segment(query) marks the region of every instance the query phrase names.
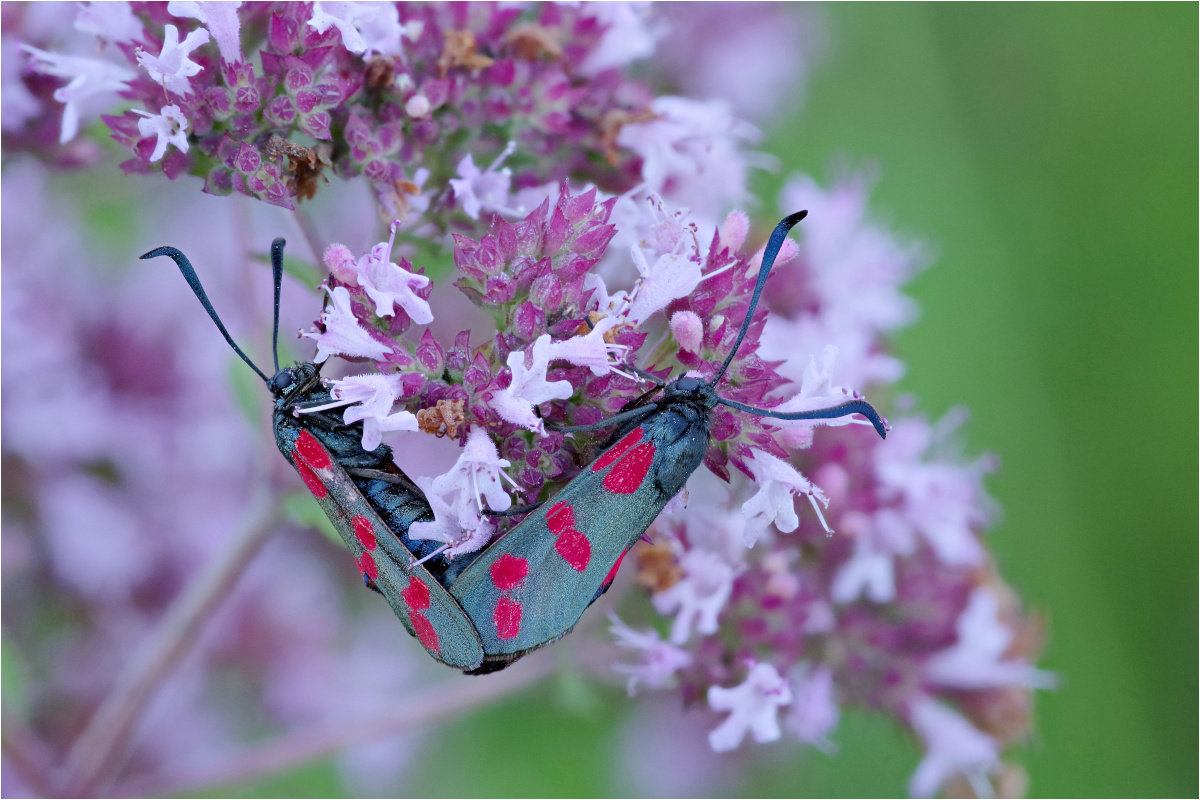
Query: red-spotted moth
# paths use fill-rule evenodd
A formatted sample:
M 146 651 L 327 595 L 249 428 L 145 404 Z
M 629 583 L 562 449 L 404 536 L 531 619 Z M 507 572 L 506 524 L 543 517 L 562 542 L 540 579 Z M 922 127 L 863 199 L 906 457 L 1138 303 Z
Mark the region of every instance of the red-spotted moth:
M 278 448 L 299 473 L 352 552 L 368 586 L 381 591 L 404 624 L 434 658 L 473 675 L 493 672 L 570 632 L 590 604 L 609 587 L 626 552 L 639 539 L 700 464 L 707 448 L 712 409 L 720 403 L 748 414 L 791 420 L 830 419 L 857 413 L 867 417 L 882 437 L 887 425 L 869 404 L 858 398 L 831 408 L 787 413 L 754 408 L 720 397 L 715 390 L 745 336 L 764 285 L 788 230 L 807 214 L 802 211 L 780 221 L 768 241 L 748 311 L 730 353 L 710 380 L 686 376 L 658 386 L 662 395 L 593 425 L 558 428 L 568 432 L 617 427 L 610 446 L 551 499 L 539 505 L 520 524 L 480 552 L 453 560 L 435 559 L 420 563 L 432 545 L 407 537 L 411 522 L 432 520 L 429 504 L 419 489 L 392 463 L 390 449 L 382 445 L 369 453 L 361 447 L 361 425 L 347 425 L 318 413 L 297 415 L 294 410 L 329 403 L 316 364 L 304 363 L 280 371 L 269 379 L 236 346 L 213 310 L 189 261 L 175 248 L 161 247 L 141 257 L 171 256 L 230 345 L 262 378 L 275 397 L 274 428 Z M 271 247 L 275 284 L 275 337 L 277 341 L 283 240 L 278 238 Z

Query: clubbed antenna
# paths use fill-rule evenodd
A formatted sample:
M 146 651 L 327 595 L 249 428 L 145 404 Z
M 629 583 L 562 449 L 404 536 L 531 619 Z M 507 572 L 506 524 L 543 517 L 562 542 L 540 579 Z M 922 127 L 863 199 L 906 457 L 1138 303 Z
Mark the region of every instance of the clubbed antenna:
M 194 293 L 231 347 L 265 382 L 270 382 L 267 377 L 235 343 L 221 321 L 206 294 L 194 269 L 185 255 L 177 249 L 172 247 L 159 247 L 139 257 L 143 260 L 166 255 L 175 262 Z
M 777 224 L 770 237 L 764 251 L 762 262 L 748 309 L 734 345 L 709 385 L 715 387 L 733 359 L 748 330 L 763 288 L 783 242 L 791 228 L 807 215 L 807 210 L 802 210 L 786 217 Z
M 273 276 L 274 302 L 273 323 L 273 353 L 275 374 L 279 373 L 278 342 L 281 288 L 283 269 L 283 252 L 286 242 L 284 238 L 279 237 L 273 240 L 271 247 L 271 261 Z
M 862 399 L 852 400 L 829 408 L 792 412 L 777 412 L 767 409 L 760 409 L 723 398 L 718 398 L 718 403 L 761 417 L 789 420 L 806 420 L 835 419 L 857 413 L 867 417 L 881 438 L 886 438 L 888 424 L 869 403 Z

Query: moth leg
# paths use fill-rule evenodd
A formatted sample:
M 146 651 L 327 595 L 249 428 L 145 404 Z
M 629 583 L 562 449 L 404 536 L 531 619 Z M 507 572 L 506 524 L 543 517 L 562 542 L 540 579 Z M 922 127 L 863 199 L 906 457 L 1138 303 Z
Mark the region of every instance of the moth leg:
M 532 504 L 500 511 L 485 509 L 480 513 L 490 516 L 502 517 L 513 516 L 533 511 L 545 504 L 545 501 Z

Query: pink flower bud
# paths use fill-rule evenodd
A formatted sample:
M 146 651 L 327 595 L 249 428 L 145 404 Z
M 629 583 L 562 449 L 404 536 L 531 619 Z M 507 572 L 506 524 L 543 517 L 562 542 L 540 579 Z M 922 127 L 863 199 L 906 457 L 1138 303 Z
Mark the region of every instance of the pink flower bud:
M 672 316 L 670 322 L 670 328 L 673 336 L 682 349 L 695 353 L 699 352 L 703 339 L 703 324 L 699 316 L 691 311 L 679 311 Z
M 329 246 L 324 254 L 323 260 L 330 273 L 340 281 L 354 286 L 357 280 L 356 262 L 348 246 L 336 243 Z
M 729 213 L 720 229 L 720 242 L 732 252 L 737 252 L 744 244 L 749 228 L 749 221 L 747 216 L 743 211 L 736 210 Z

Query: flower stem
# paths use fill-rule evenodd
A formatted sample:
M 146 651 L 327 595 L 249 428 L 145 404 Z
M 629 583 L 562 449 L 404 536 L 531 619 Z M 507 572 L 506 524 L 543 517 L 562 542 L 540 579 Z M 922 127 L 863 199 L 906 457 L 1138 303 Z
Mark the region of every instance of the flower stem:
M 133 656 L 111 692 L 101 705 L 71 749 L 66 760 L 61 792 L 65 796 L 79 797 L 93 794 L 114 768 L 142 713 L 158 688 L 196 641 L 199 631 L 223 600 L 277 525 L 279 508 L 265 489 L 252 500 L 246 523 L 217 558 L 172 604 L 157 628 Z

